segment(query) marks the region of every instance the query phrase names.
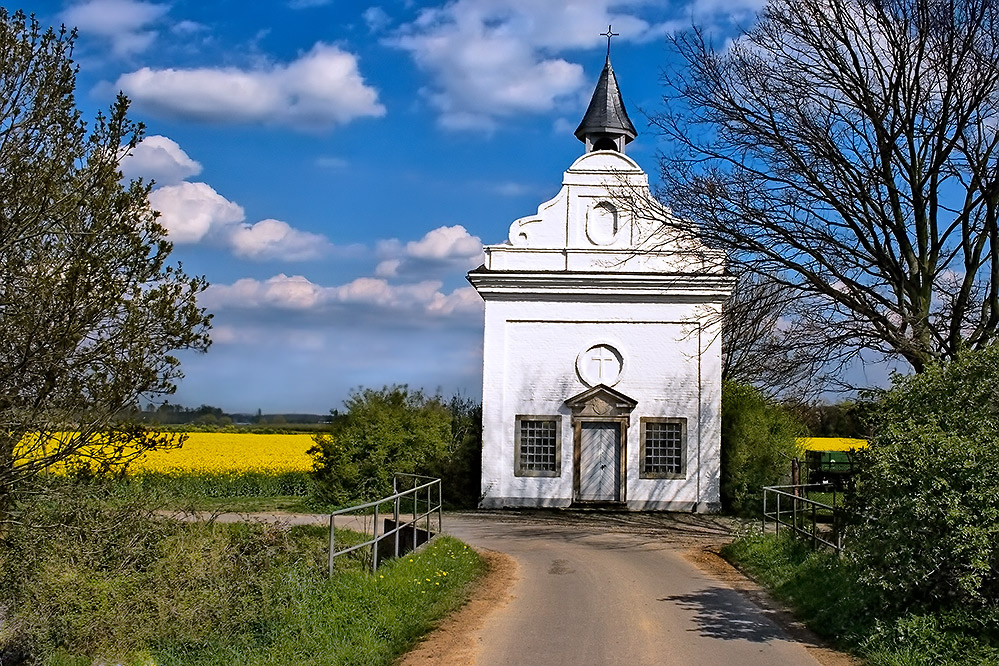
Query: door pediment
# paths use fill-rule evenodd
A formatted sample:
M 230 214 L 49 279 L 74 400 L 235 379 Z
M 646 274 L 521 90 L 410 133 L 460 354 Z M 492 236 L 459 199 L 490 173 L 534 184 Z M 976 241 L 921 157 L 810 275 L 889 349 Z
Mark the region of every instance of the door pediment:
M 601 383 L 566 400 L 565 403 L 576 417 L 601 417 L 614 418 L 627 417 L 637 405 L 637 401 L 622 393 Z

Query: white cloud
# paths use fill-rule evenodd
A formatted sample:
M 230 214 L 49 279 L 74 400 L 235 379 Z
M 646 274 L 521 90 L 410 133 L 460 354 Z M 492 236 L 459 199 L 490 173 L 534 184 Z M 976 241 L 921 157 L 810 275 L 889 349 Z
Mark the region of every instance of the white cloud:
M 363 13 L 363 17 L 368 27 L 369 31 L 373 33 L 381 31 L 391 24 L 391 18 L 380 6 L 374 6 L 369 8 Z
M 387 314 L 423 315 L 432 318 L 480 313 L 482 308 L 482 301 L 471 287 L 460 287 L 449 293 L 441 292 L 441 281 L 430 280 L 394 285 L 383 279 L 362 277 L 342 285 L 325 287 L 316 284 L 301 275 L 289 276 L 282 273 L 263 281 L 245 277 L 230 285 L 212 284 L 200 298 L 199 303 L 210 310 L 289 310 L 307 312 L 349 312 L 356 307 L 373 308 Z
M 359 71 L 356 56 L 331 45 L 318 43 L 307 53 L 286 65 L 272 64 L 246 70 L 231 68 L 161 69 L 144 68 L 122 75 L 115 84 L 138 104 L 154 112 L 187 120 L 226 123 L 276 124 L 303 129 L 322 129 L 345 124 L 362 117 L 379 117 L 385 115 L 385 107 L 379 103 L 377 90 L 366 84 Z
M 112 53 L 117 56 L 126 56 L 146 50 L 156 38 L 157 32 L 147 28 L 169 12 L 169 5 L 131 0 L 91 0 L 67 7 L 60 15 L 60 20 L 68 26 L 73 26 L 79 29 L 84 35 L 102 38 L 110 42 Z
M 456 312 L 480 312 L 483 306 L 482 299 L 473 287 L 461 287 L 446 295 L 437 292 L 428 307 L 428 311 L 435 314 L 450 315 Z
M 347 160 L 340 157 L 324 155 L 316 158 L 315 162 L 316 166 L 326 169 L 341 169 L 346 168 L 349 164 Z
M 409 52 L 418 66 L 432 76 L 432 86 L 424 93 L 440 113 L 439 120 L 443 126 L 456 129 L 493 129 L 499 119 L 523 113 L 543 113 L 568 105 L 577 105 L 585 87 L 592 83 L 584 76 L 583 67 L 556 56 L 561 51 L 591 48 L 604 43 L 599 31 L 609 24 L 627 40 L 644 41 L 665 35 L 668 27 L 662 24 L 655 25 L 631 13 L 613 11 L 612 7 L 627 4 L 616 0 L 579 0 L 569 3 L 528 0 L 456 0 L 442 7 L 421 10 L 416 20 L 400 28 L 388 43 Z
M 201 164 L 189 157 L 177 143 L 167 137 L 159 135 L 153 135 L 147 137 L 122 159 L 121 168 L 125 177 L 129 179 L 141 177 L 147 180 L 151 179 L 160 185 L 175 185 L 188 178 L 199 174 L 202 170 Z
M 459 225 L 449 226 L 443 226 L 430 231 L 420 240 L 408 242 L 406 248 L 408 256 L 430 259 L 443 259 L 477 257 L 482 253 L 482 244 L 480 239 L 469 234 L 463 226 Z
M 211 231 L 221 229 L 242 221 L 245 216 L 242 207 L 226 199 L 205 183 L 182 182 L 178 184 L 165 186 L 153 191 L 149 197 L 151 206 L 162 214 L 158 220 L 167 228 L 170 241 L 178 243 L 196 243 L 205 238 Z
M 393 277 L 399 274 L 399 269 L 402 265 L 402 259 L 387 259 L 382 261 L 376 266 L 375 273 L 377 277 Z
M 762 9 L 766 5 L 766 0 L 694 0 L 689 6 L 689 13 L 695 22 L 701 22 L 705 17 L 709 18 L 716 15 L 730 16 L 736 19 L 743 19 Z
M 323 288 L 312 283 L 303 276 L 288 276 L 284 274 L 279 274 L 263 282 L 250 278 L 243 278 L 230 285 L 212 284 L 201 297 L 200 304 L 211 309 L 223 309 L 227 307 L 250 308 L 277 308 L 295 310 L 312 309 L 322 299 Z
M 266 219 L 252 225 L 244 224 L 232 230 L 228 241 L 237 256 L 253 259 L 272 259 L 277 258 L 292 261 L 320 258 L 329 248 L 331 244 L 324 236 L 295 229 L 285 222 L 273 219 Z
M 501 196 L 510 197 L 516 197 L 538 193 L 540 188 L 535 185 L 528 185 L 510 181 L 488 184 L 488 189 L 493 192 Z M 567 134 L 572 133 L 570 129 Z
M 251 224 L 245 222 L 245 212 L 241 206 L 228 200 L 205 183 L 183 182 L 154 190 L 150 195 L 150 204 L 161 213 L 160 221 L 167 229 L 169 239 L 176 243 L 214 242 L 228 248 L 237 256 L 254 260 L 271 260 L 300 261 L 320 258 L 334 247 L 325 236 L 299 230 L 280 220 L 267 219 Z
M 197 22 L 189 20 L 182 20 L 171 27 L 171 31 L 175 34 L 184 36 L 191 35 L 203 32 L 207 30 L 207 26 Z
M 380 277 L 390 277 L 403 274 L 419 274 L 439 271 L 441 267 L 456 268 L 471 268 L 481 262 L 483 247 L 480 237 L 470 235 L 462 225 L 440 227 L 427 232 L 420 240 L 407 242 L 404 246 L 397 238 L 378 243 L 378 252 L 383 258 L 374 272 Z

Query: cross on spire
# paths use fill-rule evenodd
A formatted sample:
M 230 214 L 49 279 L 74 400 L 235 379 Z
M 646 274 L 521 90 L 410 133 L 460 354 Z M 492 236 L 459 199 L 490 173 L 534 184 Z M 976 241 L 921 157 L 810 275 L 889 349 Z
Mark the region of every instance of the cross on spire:
M 607 33 L 601 33 L 601 36 L 607 36 L 607 56 L 608 61 L 610 56 L 611 40 L 613 36 L 619 36 L 619 33 L 612 32 L 612 27 L 609 23 Z

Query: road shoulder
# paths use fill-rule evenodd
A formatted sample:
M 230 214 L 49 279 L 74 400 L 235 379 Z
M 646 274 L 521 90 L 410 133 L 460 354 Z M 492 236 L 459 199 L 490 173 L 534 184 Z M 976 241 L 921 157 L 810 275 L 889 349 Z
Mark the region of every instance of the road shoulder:
M 489 615 L 510 602 L 512 585 L 517 578 L 517 563 L 512 557 L 495 551 L 480 549 L 479 553 L 486 562 L 487 571 L 474 587 L 468 602 L 457 611 L 445 619 L 412 650 L 397 662 L 395 666 L 474 666 L 477 660 L 482 630 Z
M 795 640 L 801 643 L 812 657 L 825 666 L 862 666 L 864 662 L 850 655 L 831 648 L 827 643 L 794 617 L 790 611 L 771 597 L 767 591 L 721 556 L 719 544 L 713 544 L 690 548 L 683 551 L 684 557 L 704 573 L 724 583 L 747 598 L 763 610 L 766 616 L 781 627 Z

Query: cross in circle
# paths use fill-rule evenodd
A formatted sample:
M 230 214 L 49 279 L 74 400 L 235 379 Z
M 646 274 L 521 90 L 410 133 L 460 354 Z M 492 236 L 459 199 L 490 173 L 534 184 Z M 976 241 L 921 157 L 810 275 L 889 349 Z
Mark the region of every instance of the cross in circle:
M 611 43 L 611 38 L 614 36 L 619 36 L 619 33 L 613 33 L 610 25 L 608 25 L 608 29 L 606 33 L 601 33 L 601 36 L 607 36 L 607 58 L 609 59 Z
M 590 361 L 596 364 L 597 370 L 597 379 L 601 381 L 605 379 L 613 379 L 616 372 L 615 364 L 617 363 L 617 358 L 610 350 L 602 346 L 593 349 Z M 605 363 L 613 364 L 608 367 L 605 376 Z

